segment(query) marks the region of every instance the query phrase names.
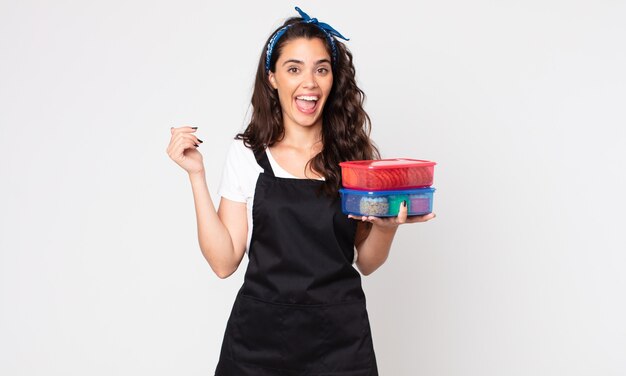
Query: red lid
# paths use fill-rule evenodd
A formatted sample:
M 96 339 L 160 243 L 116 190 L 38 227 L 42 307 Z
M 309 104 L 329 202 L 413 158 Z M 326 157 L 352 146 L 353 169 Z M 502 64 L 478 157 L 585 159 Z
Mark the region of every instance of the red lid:
M 342 167 L 362 169 L 391 169 L 396 168 L 419 167 L 426 167 L 433 166 L 437 163 L 431 161 L 402 158 L 396 158 L 394 159 L 368 160 L 353 161 L 341 162 L 338 164 Z

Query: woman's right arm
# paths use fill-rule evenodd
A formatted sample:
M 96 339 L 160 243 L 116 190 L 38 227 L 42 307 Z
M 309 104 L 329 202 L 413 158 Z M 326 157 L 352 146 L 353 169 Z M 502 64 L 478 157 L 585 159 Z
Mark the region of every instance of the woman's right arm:
M 218 211 L 216 211 L 207 187 L 204 171 L 190 174 L 189 178 L 191 182 L 195 206 L 199 244 L 202 252 L 212 269 L 218 277 L 225 278 L 233 274 L 238 267 L 245 253 L 248 229 L 246 204 L 221 198 Z
M 247 238 L 247 215 L 246 204 L 222 198 L 220 203 L 219 210 L 216 210 L 207 187 L 202 155 L 197 149 L 202 142 L 194 134 L 197 128 L 184 126 L 177 128 L 171 127 L 171 139 L 166 151 L 172 160 L 188 172 L 192 188 L 196 213 L 198 237 L 200 247 L 203 255 L 216 275 L 222 278 L 226 278 L 235 272 L 245 253 Z

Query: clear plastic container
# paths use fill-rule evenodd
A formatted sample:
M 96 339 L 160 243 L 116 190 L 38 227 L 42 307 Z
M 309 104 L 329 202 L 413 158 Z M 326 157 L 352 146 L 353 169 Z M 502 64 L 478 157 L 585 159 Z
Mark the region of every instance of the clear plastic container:
M 361 216 L 365 215 L 369 216 L 386 217 L 397 216 L 401 205 L 404 200 L 407 200 L 408 215 L 424 215 L 432 212 L 434 187 L 405 190 L 379 191 L 368 191 L 348 189 L 344 188 L 340 189 L 342 204 L 342 211 L 346 214 L 351 214 Z
M 432 185 L 433 181 L 435 162 L 422 160 L 397 158 L 397 159 L 370 160 L 341 162 L 340 165 L 342 169 L 342 184 L 345 188 L 367 190 L 390 190 L 428 187 Z

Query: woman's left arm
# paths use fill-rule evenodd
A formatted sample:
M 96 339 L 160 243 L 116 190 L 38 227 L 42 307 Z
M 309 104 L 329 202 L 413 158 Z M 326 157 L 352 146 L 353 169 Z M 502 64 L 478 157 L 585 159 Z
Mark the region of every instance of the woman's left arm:
M 410 223 L 425 222 L 437 216 L 433 213 L 420 216 L 407 216 L 408 209 L 402 204 L 397 217 L 382 218 L 371 216 L 358 217 L 350 214 L 349 217 L 361 221 L 358 225 L 355 244 L 358 254 L 356 264 L 361 273 L 365 275 L 371 274 L 385 262 L 389 254 L 390 248 L 399 225 Z

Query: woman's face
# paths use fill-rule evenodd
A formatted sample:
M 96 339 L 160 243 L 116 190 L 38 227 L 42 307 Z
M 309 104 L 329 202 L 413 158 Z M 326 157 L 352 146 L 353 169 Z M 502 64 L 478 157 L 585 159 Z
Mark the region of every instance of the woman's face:
M 332 87 L 333 79 L 331 64 L 331 58 L 326 49 L 324 42 L 318 38 L 307 39 L 302 37 L 288 41 L 284 44 L 281 53 L 276 62 L 275 72 L 269 72 L 268 77 L 271 85 L 277 90 L 282 110 L 284 126 L 317 126 L 321 127 L 323 108 Z

